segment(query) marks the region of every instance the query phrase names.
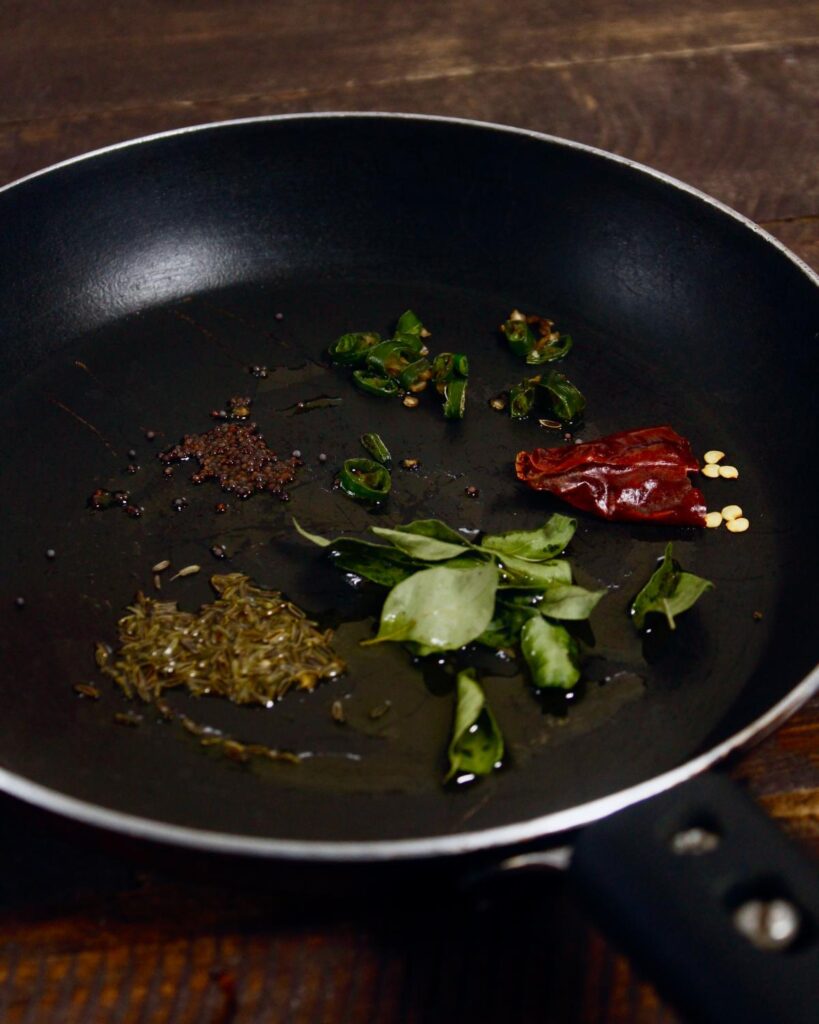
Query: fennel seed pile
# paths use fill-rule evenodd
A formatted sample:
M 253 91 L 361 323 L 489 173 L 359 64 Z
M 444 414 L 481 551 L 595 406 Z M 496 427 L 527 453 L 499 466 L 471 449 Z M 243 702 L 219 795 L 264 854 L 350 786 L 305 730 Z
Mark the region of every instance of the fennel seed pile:
M 331 647 L 332 630 L 320 631 L 297 606 L 284 599 L 280 593 L 255 587 L 241 572 L 210 577 L 218 599 L 201 607 L 198 613 L 181 611 L 175 602 L 160 601 L 139 593 L 134 604 L 118 622 L 120 647 L 114 655 L 102 644 L 97 646 L 97 664 L 103 672 L 115 680 L 129 698 L 138 697 L 147 702 L 156 702 L 167 689 L 183 687 L 195 695 L 219 695 L 239 704 L 271 705 L 294 687 L 311 692 L 321 680 L 336 678 L 346 669 Z

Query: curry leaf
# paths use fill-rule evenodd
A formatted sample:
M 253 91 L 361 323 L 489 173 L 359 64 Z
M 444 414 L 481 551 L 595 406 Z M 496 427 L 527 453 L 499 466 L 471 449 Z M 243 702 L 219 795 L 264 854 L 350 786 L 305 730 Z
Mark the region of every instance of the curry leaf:
M 577 644 L 564 627 L 551 624 L 541 617 L 532 617 L 522 626 L 520 638 L 521 649 L 530 671 L 533 683 L 537 688 L 550 687 L 570 689 L 580 680 L 579 657 Z
M 497 535 L 485 535 L 481 541 L 481 546 L 503 555 L 508 555 L 527 560 L 538 562 L 553 558 L 564 550 L 574 535 L 577 525 L 576 519 L 559 514 L 554 514 L 538 529 L 523 531 L 511 531 Z
M 466 541 L 461 537 L 457 543 L 446 540 L 440 540 L 433 536 L 413 532 L 409 532 L 405 529 L 393 529 L 382 527 L 372 527 L 372 532 L 388 541 L 396 548 L 415 558 L 425 561 L 444 561 L 462 555 L 467 545 Z
M 499 727 L 487 703 L 483 689 L 476 680 L 474 670 L 468 669 L 458 673 L 456 684 L 457 690 L 457 701 L 451 741 L 448 750 L 450 767 L 445 782 L 459 774 L 488 775 L 498 766 L 504 755 L 504 743 Z
M 641 631 L 645 626 L 646 614 L 655 613 L 664 615 L 671 629 L 676 628 L 675 617 L 693 606 L 702 594 L 713 588 L 713 583 L 696 575 L 682 571 L 679 565 L 673 558 L 673 544 L 668 543 L 662 561 L 645 585 L 633 600 L 631 607 L 632 619 L 636 628 Z
M 502 573 L 503 573 L 501 586 L 517 589 L 535 587 L 539 589 L 557 584 L 571 584 L 571 565 L 566 559 L 558 559 L 540 563 L 527 561 L 509 556 L 500 557 Z
M 495 564 L 487 564 L 460 570 L 440 566 L 416 572 L 391 590 L 382 609 L 379 632 L 368 644 L 387 641 L 412 641 L 436 651 L 456 650 L 478 637 L 492 620 L 499 573 Z
M 482 633 L 476 638 L 476 642 L 488 647 L 496 649 L 514 648 L 519 645 L 521 628 L 531 617 L 540 615 L 538 609 L 533 604 L 519 606 L 503 604 L 498 600 L 493 619 Z
M 350 572 L 383 586 L 392 587 L 423 567 L 424 564 L 391 547 L 371 543 L 355 538 L 347 538 L 343 537 L 330 540 L 305 530 L 294 517 L 293 522 L 296 529 L 301 536 L 327 551 L 337 568 Z
M 420 536 L 428 537 L 461 545 L 467 547 L 471 546 L 470 542 L 459 532 L 441 521 L 434 519 L 427 519 L 423 520 L 416 520 L 408 524 L 397 526 L 396 530 L 402 533 L 416 534 Z
M 591 591 L 577 585 L 556 585 L 545 590 L 538 604 L 538 610 L 544 615 L 557 619 L 571 621 L 579 621 L 587 619 L 596 605 L 607 592 L 605 590 Z

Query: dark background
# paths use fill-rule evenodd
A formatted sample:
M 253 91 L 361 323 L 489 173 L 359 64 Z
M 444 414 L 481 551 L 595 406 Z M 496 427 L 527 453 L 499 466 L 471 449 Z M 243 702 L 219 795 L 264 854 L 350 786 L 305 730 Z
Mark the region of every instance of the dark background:
M 600 146 L 680 177 L 752 217 L 814 267 L 819 267 L 819 8 L 815 3 L 696 0 L 686 5 L 620 0 L 581 2 L 342 2 L 111 3 L 26 1 L 0 4 L 0 183 L 90 149 L 151 132 L 234 117 L 317 110 L 394 110 L 462 116 L 532 128 Z M 479 905 L 446 895 L 421 913 L 394 881 L 362 877 L 350 884 L 362 911 L 327 896 L 319 903 L 268 896 L 261 880 L 237 865 L 228 870 L 198 861 L 159 863 L 149 850 L 100 844 L 99 840 L 4 798 L 0 803 L 0 1022 L 11 1024 L 49 1022 L 215 1024 L 347 1024 L 452 1022 L 666 1024 L 679 1019 L 587 921 L 560 877 L 496 885 Z M 732 764 L 731 771 L 798 841 L 819 854 L 819 700 L 815 700 L 780 732 Z

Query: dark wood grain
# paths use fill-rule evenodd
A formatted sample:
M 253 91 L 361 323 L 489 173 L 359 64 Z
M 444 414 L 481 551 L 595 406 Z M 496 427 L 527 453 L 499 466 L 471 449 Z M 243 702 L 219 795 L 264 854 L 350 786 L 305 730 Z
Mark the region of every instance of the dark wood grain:
M 328 0 L 283 5 L 262 0 L 104 3 L 97 0 L 9 0 L 0 7 L 0 183 L 94 148 L 148 133 L 222 119 L 299 111 L 373 109 L 453 115 L 519 125 L 600 146 L 682 178 L 755 219 L 809 264 L 819 269 L 819 10 L 813 0 L 696 0 L 684 5 L 648 0 L 568 0 L 363 2 Z M 0 1017 L 3 1024 L 457 1024 L 679 1024 L 680 1019 L 585 919 L 562 877 L 513 882 L 475 902 L 450 894 L 432 902 L 390 890 L 336 907 L 306 905 L 297 913 L 274 896 L 222 878 L 206 881 L 153 865 L 65 830 L 49 817 L 2 798 L 0 802 Z M 733 763 L 733 773 L 792 836 L 819 857 L 819 698 L 776 733 Z

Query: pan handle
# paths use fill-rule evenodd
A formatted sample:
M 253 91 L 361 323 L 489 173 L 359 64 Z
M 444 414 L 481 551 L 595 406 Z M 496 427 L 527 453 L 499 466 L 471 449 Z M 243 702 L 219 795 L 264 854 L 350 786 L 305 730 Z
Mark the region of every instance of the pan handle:
M 819 1018 L 819 871 L 742 791 L 725 777 L 713 773 L 692 780 L 591 825 L 579 834 L 569 869 L 591 913 L 680 1006 L 691 1011 L 696 1022 L 764 1024 L 815 1024 Z

